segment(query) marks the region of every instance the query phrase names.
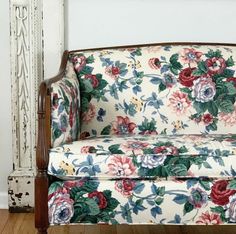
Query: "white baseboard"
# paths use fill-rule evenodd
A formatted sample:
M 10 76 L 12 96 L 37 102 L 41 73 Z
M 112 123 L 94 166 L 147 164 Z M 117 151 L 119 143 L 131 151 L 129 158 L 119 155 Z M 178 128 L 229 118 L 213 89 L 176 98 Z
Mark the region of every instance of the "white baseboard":
M 7 192 L 0 192 L 0 209 L 8 209 L 8 196 Z

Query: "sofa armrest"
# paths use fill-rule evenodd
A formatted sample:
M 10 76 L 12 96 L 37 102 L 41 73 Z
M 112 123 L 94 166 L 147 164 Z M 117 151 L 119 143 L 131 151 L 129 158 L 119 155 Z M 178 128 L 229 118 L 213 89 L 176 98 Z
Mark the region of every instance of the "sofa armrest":
M 56 76 L 50 79 L 42 81 L 39 88 L 38 103 L 38 136 L 36 152 L 36 158 L 37 174 L 35 180 L 35 227 L 42 231 L 46 231 L 49 225 L 48 216 L 48 206 L 47 202 L 48 198 L 48 191 L 49 181 L 47 171 L 48 163 L 49 159 L 48 154 L 49 149 L 51 146 L 51 86 L 55 83 L 60 82 L 66 74 L 66 70 L 68 55 L 68 51 L 65 51 L 63 55 L 60 67 L 59 72 Z
M 38 100 L 38 131 L 37 154 L 37 165 L 38 169 L 47 168 L 48 160 L 48 150 L 51 148 L 77 139 L 80 131 L 79 117 L 80 113 L 80 101 L 79 84 L 73 66 L 68 60 L 69 51 L 65 51 L 63 55 L 60 67 L 59 72 L 55 77 L 45 80 L 40 84 Z
M 56 147 L 65 143 L 69 143 L 75 140 L 77 140 L 80 132 L 80 100 L 79 83 L 76 75 L 74 69 L 73 64 L 68 60 L 66 68 L 65 74 L 63 78 L 56 82 L 52 83 L 50 87 L 51 109 L 51 146 Z

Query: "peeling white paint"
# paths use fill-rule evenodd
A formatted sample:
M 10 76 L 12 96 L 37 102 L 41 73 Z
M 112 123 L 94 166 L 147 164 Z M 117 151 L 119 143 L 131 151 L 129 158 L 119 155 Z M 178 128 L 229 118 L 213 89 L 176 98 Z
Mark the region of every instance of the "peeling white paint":
M 62 49 L 62 43 L 64 46 L 64 14 L 60 14 L 64 10 L 63 0 L 53 2 L 40 0 L 10 0 L 10 23 L 11 57 L 11 78 L 12 88 L 11 92 L 12 102 L 12 128 L 13 140 L 12 144 L 13 148 L 13 171 L 8 178 L 8 201 L 10 211 L 31 211 L 34 206 L 34 178 L 36 169 L 35 162 L 36 146 L 37 124 L 37 104 L 38 88 L 40 83 L 43 79 L 43 72 L 47 64 L 43 62 L 43 54 L 44 50 L 43 43 L 43 34 L 47 34 L 45 45 L 51 44 L 54 39 L 54 49 L 56 52 L 55 60 L 60 61 L 60 56 Z M 53 25 L 53 30 L 49 26 L 44 30 L 43 25 L 47 25 L 52 18 L 46 17 L 47 21 L 43 21 L 44 10 L 48 12 L 59 11 L 56 17 L 61 17 L 60 24 Z M 56 68 L 49 65 L 55 74 L 58 69 L 58 63 Z M 58 31 L 55 35 L 55 30 Z M 60 31 L 61 35 L 58 37 Z

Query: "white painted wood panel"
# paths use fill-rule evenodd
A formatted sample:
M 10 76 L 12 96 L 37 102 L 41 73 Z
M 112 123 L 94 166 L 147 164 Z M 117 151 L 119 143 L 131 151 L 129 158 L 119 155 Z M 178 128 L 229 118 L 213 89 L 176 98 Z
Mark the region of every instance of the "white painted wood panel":
M 43 8 L 43 24 L 44 56 L 44 77 L 47 78 L 54 76 L 57 72 L 59 68 L 60 63 L 62 54 L 64 50 L 64 0 L 52 0 L 48 1 L 44 1 Z
M 10 14 L 11 68 L 11 83 L 12 123 L 12 139 L 13 161 L 13 171 L 8 178 L 8 203 L 10 211 L 14 212 L 25 211 L 32 211 L 34 206 L 34 179 L 36 168 L 35 162 L 36 157 L 37 115 L 37 106 L 38 88 L 41 81 L 45 78 L 44 74 L 48 75 L 51 72 L 55 74 L 58 67 L 61 55 L 64 45 L 64 15 L 63 0 L 52 1 L 34 0 L 10 0 Z

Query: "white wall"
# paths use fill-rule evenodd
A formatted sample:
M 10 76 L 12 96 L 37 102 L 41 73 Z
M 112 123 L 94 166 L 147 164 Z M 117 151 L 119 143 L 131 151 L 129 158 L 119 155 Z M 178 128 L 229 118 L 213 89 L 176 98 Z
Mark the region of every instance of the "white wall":
M 68 24 L 67 35 L 67 47 L 71 49 L 99 47 L 114 45 L 120 45 L 155 42 L 182 41 L 224 42 L 232 42 L 236 43 L 236 0 L 66 0 L 69 14 L 67 18 Z
M 9 5 L 7 0 L 3 0 L 5 1 L 0 1 L 0 103 L 1 101 L 0 108 L 0 208 L 7 208 L 7 177 L 12 170 L 12 160 L 11 137 L 11 98 L 10 73 L 9 38 L 9 12 L 8 7 Z

